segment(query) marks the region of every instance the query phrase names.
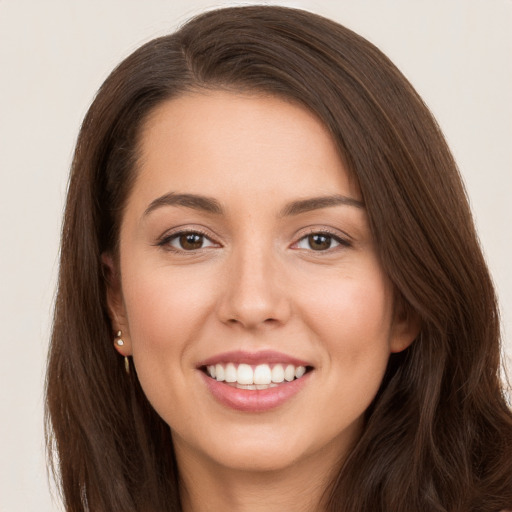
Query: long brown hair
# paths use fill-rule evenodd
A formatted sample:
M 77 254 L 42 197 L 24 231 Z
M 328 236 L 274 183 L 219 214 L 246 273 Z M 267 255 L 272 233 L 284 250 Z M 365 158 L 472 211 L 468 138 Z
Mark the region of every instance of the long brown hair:
M 106 306 L 105 277 L 100 257 L 106 250 L 116 254 L 120 222 L 137 166 L 137 137 L 148 114 L 163 101 L 197 88 L 261 91 L 298 102 L 317 115 L 329 129 L 347 168 L 359 183 L 382 264 L 407 312 L 421 317 L 421 334 L 405 352 L 391 356 L 380 391 L 367 412 L 363 436 L 340 467 L 336 478 L 324 493 L 328 511 L 358 512 L 467 511 L 494 512 L 512 506 L 512 416 L 504 398 L 500 378 L 499 320 L 494 290 L 476 236 L 465 192 L 456 165 L 435 120 L 407 80 L 375 46 L 337 23 L 300 10 L 271 6 L 253 6 L 215 10 L 193 19 L 174 34 L 148 42 L 119 65 L 101 87 L 83 123 L 74 155 L 63 227 L 60 272 L 47 376 L 47 436 L 49 452 L 67 511 L 121 512 L 180 511 L 179 477 L 175 462 L 170 430 L 147 402 L 134 371 L 128 377 L 112 345 L 113 333 Z

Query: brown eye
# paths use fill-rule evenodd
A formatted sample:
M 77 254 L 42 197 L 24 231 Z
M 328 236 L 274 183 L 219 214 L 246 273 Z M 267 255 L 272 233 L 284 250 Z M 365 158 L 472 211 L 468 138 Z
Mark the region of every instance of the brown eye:
M 308 242 L 309 246 L 312 250 L 323 251 L 321 250 L 326 250 L 330 248 L 332 243 L 332 237 L 327 235 L 321 234 L 312 234 L 307 237 Z
M 163 240 L 160 245 L 169 247 L 178 251 L 193 251 L 215 246 L 215 244 L 209 238 L 202 234 L 197 232 L 181 232 Z
M 325 251 L 341 246 L 349 247 L 350 243 L 343 239 L 325 232 L 318 232 L 316 233 L 312 233 L 302 238 L 296 243 L 295 248 L 316 251 L 318 252 Z
M 204 237 L 202 235 L 195 233 L 189 233 L 183 234 L 179 237 L 179 244 L 183 250 L 193 250 L 200 249 L 202 246 Z

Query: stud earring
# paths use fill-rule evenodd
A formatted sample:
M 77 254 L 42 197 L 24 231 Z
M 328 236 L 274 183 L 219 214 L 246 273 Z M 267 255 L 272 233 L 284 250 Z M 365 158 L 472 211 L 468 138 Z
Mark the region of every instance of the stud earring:
M 116 334 L 116 338 L 115 342 L 117 346 L 124 346 L 124 342 L 121 337 L 122 335 L 122 331 L 118 330 Z M 130 373 L 130 364 L 129 359 L 126 355 L 124 358 L 124 365 L 126 374 L 129 375 Z
M 124 341 L 121 339 L 122 333 L 120 329 L 119 332 L 118 330 L 116 336 L 118 339 L 117 338 L 116 343 L 118 346 L 122 346 L 124 345 Z

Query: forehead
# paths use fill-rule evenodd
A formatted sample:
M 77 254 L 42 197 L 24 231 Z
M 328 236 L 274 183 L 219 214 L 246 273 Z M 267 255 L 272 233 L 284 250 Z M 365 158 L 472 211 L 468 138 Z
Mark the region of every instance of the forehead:
M 292 199 L 296 197 L 340 193 L 356 198 L 360 196 L 356 182 L 345 169 L 335 143 L 327 129 L 316 116 L 303 107 L 275 96 L 218 91 L 188 93 L 163 103 L 154 110 L 144 124 L 139 141 L 140 155 L 133 195 L 144 196 L 146 202 L 151 201 L 151 195 L 173 192 L 198 192 L 212 196 L 235 195 L 241 193 L 271 197 L 278 195 Z

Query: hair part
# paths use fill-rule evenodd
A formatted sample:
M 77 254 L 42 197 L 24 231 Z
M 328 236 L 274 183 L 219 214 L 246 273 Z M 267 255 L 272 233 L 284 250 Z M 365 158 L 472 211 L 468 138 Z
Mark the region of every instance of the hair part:
M 406 313 L 419 316 L 423 325 L 418 339 L 403 353 L 392 355 L 380 391 L 367 412 L 365 431 L 325 493 L 328 511 L 493 511 L 512 506 L 512 417 L 504 399 L 499 377 L 500 353 L 499 318 L 493 286 L 478 243 L 465 191 L 454 161 L 434 118 L 407 80 L 375 46 L 339 24 L 305 11 L 273 6 L 232 7 L 208 12 L 188 22 L 176 33 L 150 41 L 124 60 L 102 85 L 83 122 L 73 159 L 62 233 L 61 261 L 47 376 L 47 445 L 67 511 L 180 511 L 179 483 L 170 430 L 146 400 L 134 371 L 126 377 L 121 359 L 112 348 L 113 331 L 106 306 L 106 276 L 102 263 L 102 253 L 117 254 L 122 213 L 136 177 L 140 133 L 148 116 L 162 103 L 190 91 L 220 89 L 271 94 L 300 104 L 311 111 L 328 127 L 347 169 L 358 181 L 382 264 Z

